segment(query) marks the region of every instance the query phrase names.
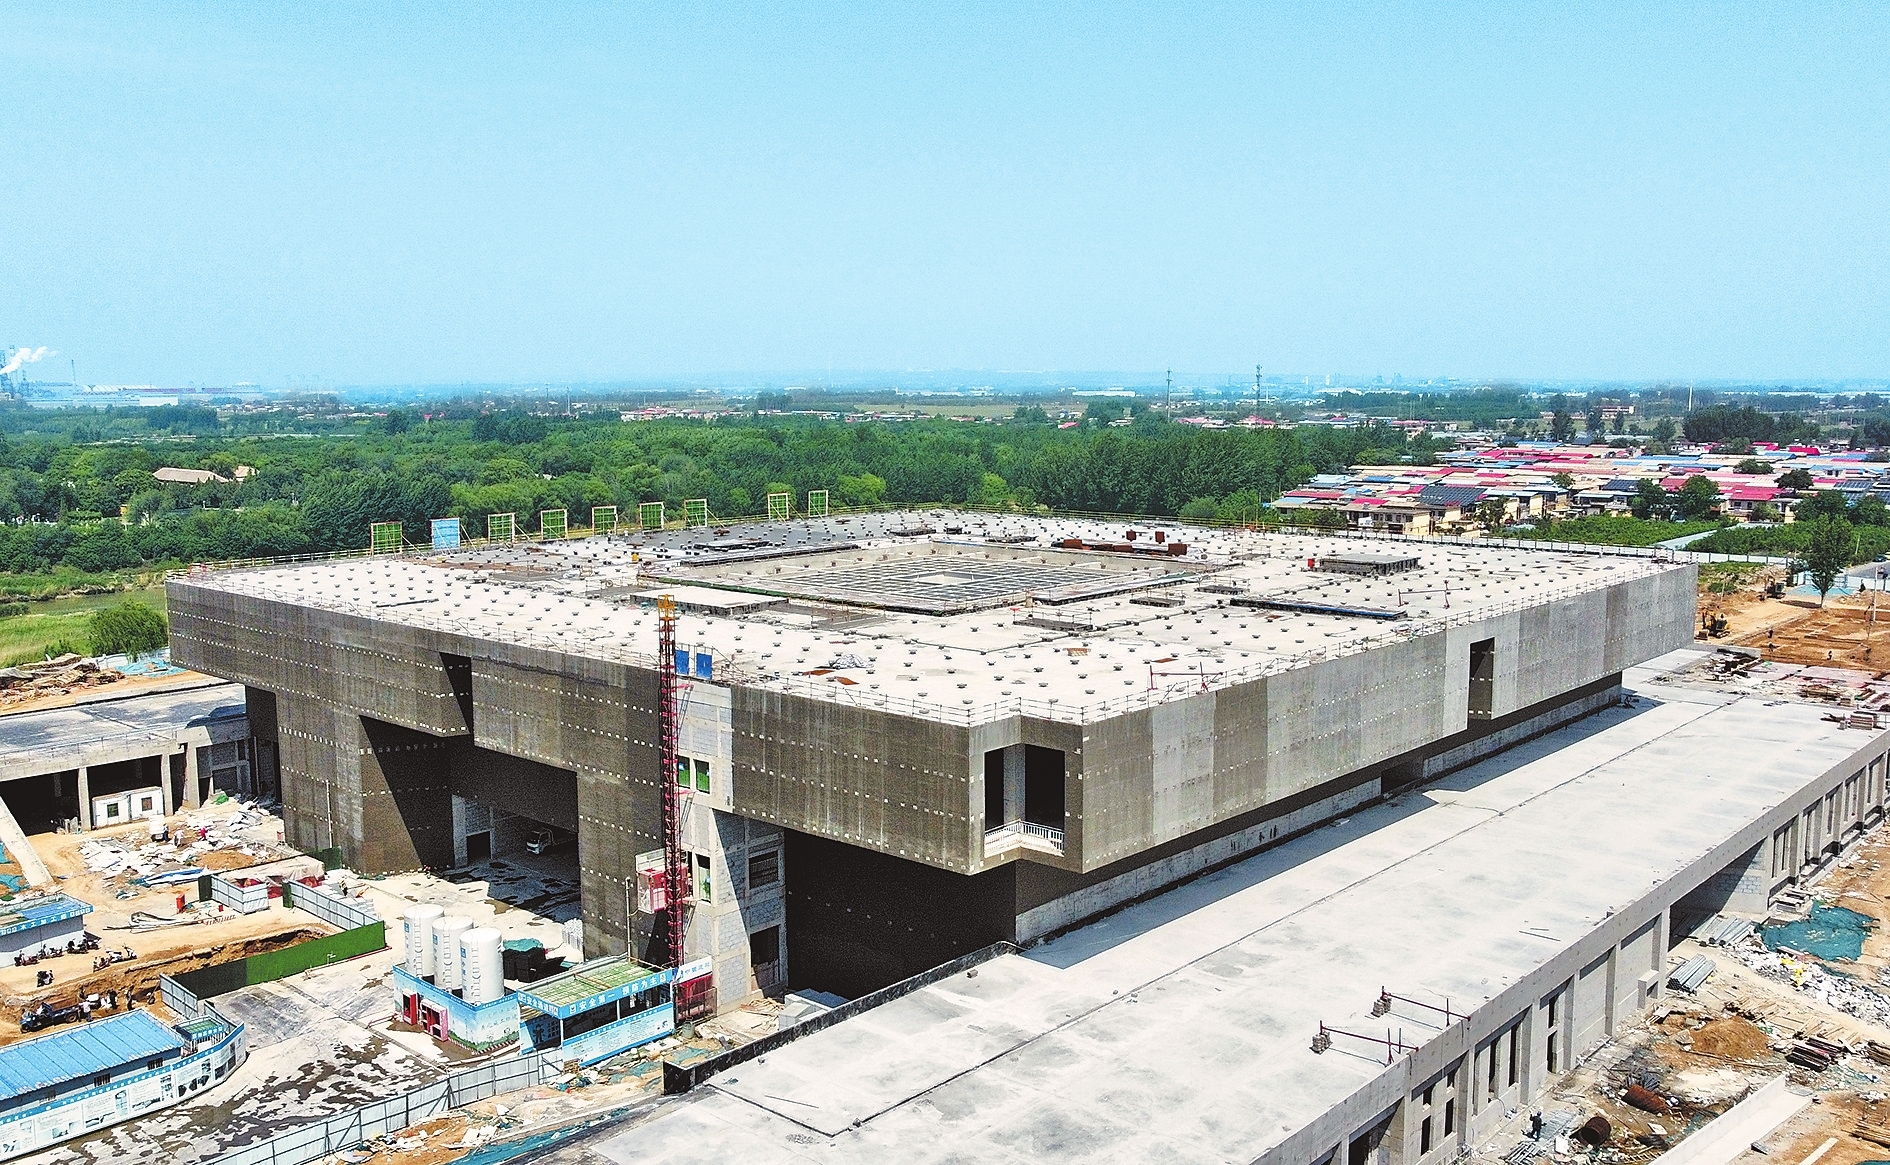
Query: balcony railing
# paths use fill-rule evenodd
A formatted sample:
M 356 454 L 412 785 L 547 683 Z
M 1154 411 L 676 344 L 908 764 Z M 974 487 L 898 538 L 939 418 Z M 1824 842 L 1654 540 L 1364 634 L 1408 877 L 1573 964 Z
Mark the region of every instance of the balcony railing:
M 985 832 L 985 856 L 989 858 L 1012 848 L 1024 848 L 1061 856 L 1065 849 L 1065 835 L 1062 829 L 1026 821 L 1013 821 Z

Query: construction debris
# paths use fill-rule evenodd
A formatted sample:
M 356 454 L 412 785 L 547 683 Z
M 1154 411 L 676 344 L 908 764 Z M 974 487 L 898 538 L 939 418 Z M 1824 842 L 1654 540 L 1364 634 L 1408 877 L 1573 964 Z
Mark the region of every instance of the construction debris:
M 1691 958 L 1668 977 L 1669 986 L 1690 993 L 1695 993 L 1717 969 L 1717 964 L 1709 957 L 1702 955 Z
M 100 687 L 124 681 L 127 677 L 117 670 L 99 667 L 96 660 L 68 653 L 47 661 L 23 666 L 0 669 L 0 710 L 47 697 L 68 694 L 76 690 Z
M 1870 1024 L 1890 1026 L 1890 998 L 1862 980 L 1832 973 L 1810 956 L 1785 948 L 1774 951 L 1748 945 L 1733 952 L 1740 961 L 1764 978 L 1782 984 L 1827 1006 Z
M 292 854 L 277 846 L 245 838 L 244 834 L 268 819 L 261 811 L 244 803 L 235 815 L 190 814 L 185 826 L 172 830 L 169 840 L 138 843 L 126 838 L 99 837 L 80 842 L 79 851 L 89 871 L 107 879 L 147 886 L 192 880 L 210 868 L 232 868 L 271 861 Z M 209 861 L 210 855 L 220 855 L 223 860 Z

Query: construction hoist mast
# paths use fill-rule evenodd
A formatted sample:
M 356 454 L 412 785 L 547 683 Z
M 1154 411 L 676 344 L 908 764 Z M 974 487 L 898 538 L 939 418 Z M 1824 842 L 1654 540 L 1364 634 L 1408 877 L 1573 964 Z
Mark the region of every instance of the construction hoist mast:
M 690 896 L 692 877 L 689 858 L 682 845 L 682 797 L 678 779 L 680 722 L 679 683 L 676 664 L 676 605 L 668 594 L 658 598 L 659 768 L 665 865 L 665 918 L 668 958 L 673 968 L 684 964 L 684 904 Z

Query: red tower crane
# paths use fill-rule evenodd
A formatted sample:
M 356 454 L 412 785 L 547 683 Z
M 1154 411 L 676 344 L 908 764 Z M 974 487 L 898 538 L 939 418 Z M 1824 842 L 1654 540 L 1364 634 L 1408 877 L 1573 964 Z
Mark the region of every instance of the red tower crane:
M 676 662 L 676 605 L 668 594 L 658 599 L 658 674 L 659 772 L 665 864 L 665 905 L 663 910 L 670 966 L 679 968 L 684 964 L 685 928 L 684 906 L 690 895 L 692 879 L 689 858 L 682 845 L 682 798 L 678 780 L 680 723 L 679 684 Z

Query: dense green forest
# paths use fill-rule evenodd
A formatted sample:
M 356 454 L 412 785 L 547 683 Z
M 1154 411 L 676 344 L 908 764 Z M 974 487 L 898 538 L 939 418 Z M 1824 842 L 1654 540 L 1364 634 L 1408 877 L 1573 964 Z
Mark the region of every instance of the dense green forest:
M 1202 430 L 1143 411 L 1126 427 L 1109 427 L 1100 416 L 1066 430 L 1029 407 L 1003 422 L 973 424 L 946 420 L 848 424 L 792 416 L 740 415 L 709 421 L 566 418 L 461 409 L 428 418 L 401 410 L 376 418 L 297 419 L 294 425 L 223 423 L 214 411 L 200 408 L 57 413 L 13 409 L 0 416 L 0 569 L 14 576 L 0 587 L 43 593 L 55 572 L 90 575 L 181 563 L 364 547 L 371 521 L 401 521 L 409 540 L 424 540 L 432 517 L 460 517 L 467 537 L 482 537 L 487 514 L 515 512 L 520 533 L 535 532 L 540 510 L 565 508 L 574 528 L 587 525 L 591 507 L 663 500 L 677 517 L 686 498 L 707 498 L 712 513 L 728 519 L 760 513 L 769 492 L 789 491 L 799 506 L 810 489 L 830 489 L 834 506 L 945 502 L 1150 515 L 1254 516 L 1262 502 L 1311 478 L 1364 461 L 1428 456 L 1433 446 L 1388 427 Z M 209 470 L 231 480 L 194 485 L 161 483 L 152 475 L 160 466 Z
M 542 509 L 567 509 L 573 529 L 586 527 L 593 506 L 615 505 L 628 518 L 637 502 L 664 501 L 675 518 L 686 498 L 705 498 L 719 519 L 756 516 L 771 492 L 788 491 L 799 509 L 809 490 L 828 489 L 836 507 L 937 503 L 1222 519 L 1254 519 L 1265 502 L 1319 474 L 1372 462 L 1427 461 L 1444 445 L 1387 426 L 1206 429 L 1170 421 L 1143 403 L 1093 402 L 1081 422 L 1064 428 L 1035 405 L 1019 405 L 1008 418 L 844 422 L 804 414 L 734 413 L 711 419 L 618 420 L 617 415 L 548 416 L 460 401 L 416 411 L 352 412 L 331 399 L 249 410 L 190 406 L 52 410 L 0 405 L 0 593 L 41 596 L 129 581 L 130 576 L 191 562 L 364 548 L 372 521 L 400 521 L 409 541 L 425 541 L 432 517 L 460 517 L 466 537 L 481 537 L 487 514 L 514 512 L 520 533 L 534 533 Z M 1798 417 L 1715 403 L 1697 409 L 1683 421 L 1689 437 L 1726 441 L 1811 438 L 1818 430 Z M 1526 413 L 1537 403 L 1514 391 L 1490 390 L 1444 398 L 1400 397 L 1422 412 L 1450 399 L 1460 411 Z M 1672 535 L 1664 522 L 1627 532 L 1596 520 L 1593 529 L 1567 523 L 1542 536 L 1628 541 Z M 209 470 L 229 480 L 192 484 L 162 483 L 152 474 L 161 467 Z M 1569 428 L 1593 400 L 1554 397 L 1556 423 Z M 1874 435 L 1890 436 L 1890 421 L 1865 413 Z M 1350 393 L 1352 406 L 1386 403 Z M 1784 535 L 1725 535 L 1722 540 L 1777 538 Z

